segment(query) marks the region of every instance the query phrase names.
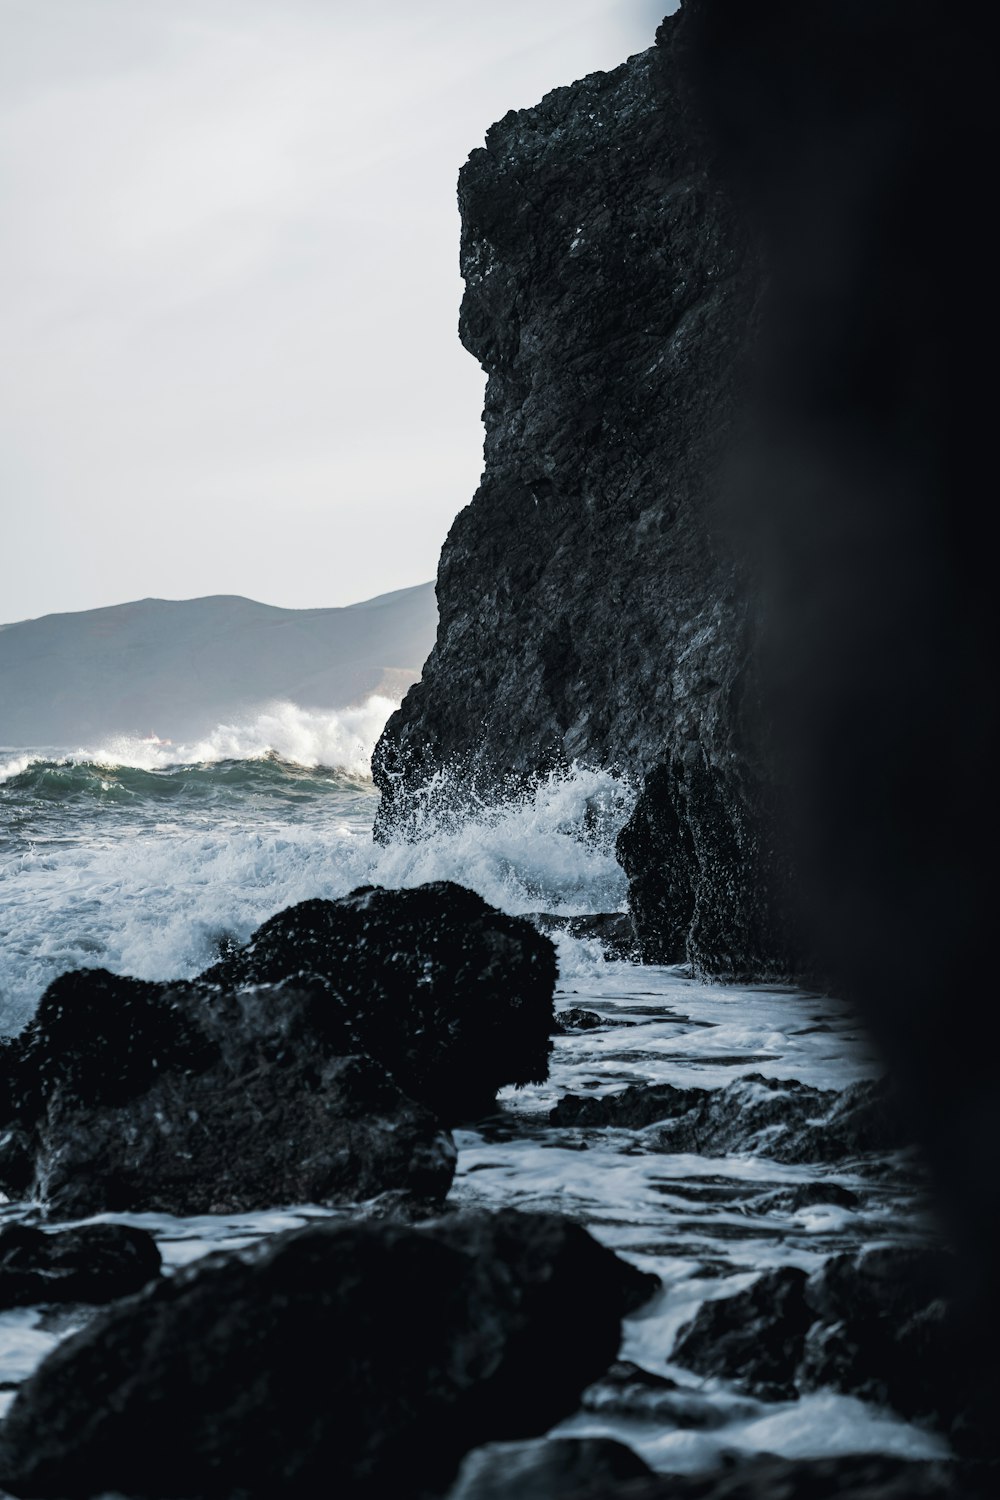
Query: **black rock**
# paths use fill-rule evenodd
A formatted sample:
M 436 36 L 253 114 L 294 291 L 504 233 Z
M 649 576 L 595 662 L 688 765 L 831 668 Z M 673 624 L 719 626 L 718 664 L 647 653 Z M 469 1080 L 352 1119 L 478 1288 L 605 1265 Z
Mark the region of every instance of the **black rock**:
M 489 1445 L 471 1452 L 464 1461 L 455 1485 L 449 1490 L 447 1500 L 568 1500 L 572 1497 L 601 1499 L 616 1482 L 651 1475 L 652 1471 L 629 1447 L 608 1438 L 564 1438 Z
M 562 932 L 579 939 L 599 941 L 604 950 L 604 956 L 609 959 L 633 961 L 639 957 L 639 950 L 631 916 L 626 913 L 608 913 L 577 915 L 567 915 L 539 912 L 525 915 L 541 931 L 551 935 Z
M 654 1422 L 664 1429 L 711 1430 L 723 1427 L 739 1416 L 755 1416 L 762 1410 L 756 1401 L 731 1399 L 720 1400 L 717 1394 L 679 1385 L 676 1381 L 653 1373 L 629 1361 L 616 1361 L 600 1379 L 583 1394 L 582 1409 L 601 1418 L 625 1418 L 631 1421 Z
M 185 1497 L 338 1494 L 349 1496 L 411 1495 L 447 1485 L 465 1451 L 486 1441 L 539 1435 L 573 1410 L 582 1389 L 608 1366 L 618 1349 L 621 1316 L 646 1290 L 646 1280 L 568 1220 L 508 1212 L 459 1216 L 419 1229 L 393 1222 L 318 1225 L 277 1238 L 241 1255 L 216 1255 L 113 1307 L 56 1349 L 17 1394 L 0 1439 L 0 1484 L 19 1496 L 93 1497 L 114 1489 L 130 1496 Z
M 634 1085 L 619 1093 L 600 1097 L 566 1095 L 550 1110 L 550 1123 L 565 1127 L 610 1127 L 646 1130 L 642 1141 L 650 1150 L 711 1155 L 750 1151 L 787 1163 L 826 1163 L 893 1150 L 906 1143 L 906 1134 L 889 1086 L 885 1081 L 862 1081 L 842 1091 L 820 1090 L 796 1080 L 780 1080 L 748 1073 L 721 1089 L 679 1088 L 666 1084 Z
M 161 1258 L 154 1238 L 146 1231 L 124 1224 L 98 1223 L 47 1233 L 27 1225 L 12 1223 L 0 1230 L 0 1308 L 62 1302 L 104 1303 L 134 1292 L 160 1276 Z
M 636 1023 L 602 1015 L 586 1008 L 571 1007 L 561 1011 L 557 1015 L 554 1029 L 557 1034 L 572 1034 L 577 1032 L 630 1026 Z
M 862 1201 L 856 1193 L 834 1182 L 821 1180 L 801 1183 L 791 1187 L 774 1190 L 751 1200 L 754 1212 L 763 1214 L 779 1211 L 795 1212 L 801 1209 L 814 1206 L 831 1205 L 851 1210 L 859 1209 Z
M 808 1278 L 800 1269 L 785 1268 L 763 1274 L 744 1293 L 705 1303 L 692 1322 L 680 1332 L 671 1360 L 700 1374 L 720 1376 L 759 1396 L 789 1399 L 809 1389 L 828 1387 L 892 1408 L 905 1417 L 928 1420 L 947 1431 L 960 1451 L 981 1456 L 990 1451 L 992 1421 L 985 1429 L 968 1360 L 968 1342 L 953 1308 L 958 1282 L 953 1256 L 932 1247 L 895 1246 L 836 1256 Z
M 402 1094 L 382 1065 L 362 1054 L 351 1055 L 341 1006 L 320 982 L 297 981 L 228 991 L 201 985 L 141 984 L 96 969 L 65 975 L 50 986 L 20 1041 L 20 1059 L 8 1057 L 7 1085 L 21 1148 L 8 1192 L 30 1192 L 53 1215 L 71 1218 L 105 1210 L 189 1213 L 250 1210 L 284 1203 L 356 1200 L 394 1189 L 440 1201 L 449 1189 L 456 1157 L 450 1137 L 427 1110 Z
M 322 977 L 337 993 L 354 1050 L 365 1052 L 385 1065 L 402 1090 L 451 1123 L 489 1111 L 500 1086 L 542 1081 L 547 1077 L 556 969 L 553 945 L 527 921 L 501 914 L 473 892 L 450 882 L 437 882 L 404 891 L 365 887 L 338 901 L 311 900 L 282 911 L 259 928 L 245 948 L 201 976 L 224 987 L 285 979 L 303 972 Z
M 786 1399 L 797 1395 L 794 1378 L 803 1357 L 806 1337 L 815 1317 L 805 1298 L 806 1273 L 796 1268 L 786 1267 L 763 1273 L 747 1290 L 727 1298 L 705 1302 L 691 1322 L 681 1329 L 670 1360 L 703 1375 L 721 1376 L 738 1382 L 744 1389 L 769 1399 Z
M 698 1088 L 682 1089 L 667 1084 L 633 1085 L 618 1093 L 600 1096 L 565 1094 L 551 1110 L 548 1118 L 551 1124 L 564 1127 L 617 1128 L 639 1129 L 682 1114 L 700 1104 L 708 1091 Z
M 860 1255 L 836 1256 L 810 1278 L 805 1295 L 818 1320 L 807 1342 L 797 1379 L 801 1388 L 831 1387 L 889 1406 L 910 1418 L 927 1418 L 946 1428 L 954 1428 L 961 1447 L 973 1441 L 968 1363 L 952 1301 L 959 1285 L 952 1256 L 934 1249 L 895 1246 L 875 1248 Z
M 592 75 L 495 124 L 461 173 L 463 299 L 460 336 L 488 373 L 484 475 L 480 490 L 451 527 L 436 580 L 440 615 L 435 650 L 378 743 L 373 772 L 383 795 L 376 829 L 421 836 L 427 810 L 459 816 L 464 802 L 515 796 L 534 777 L 575 762 L 618 768 L 636 781 L 655 768 L 664 798 L 650 790 L 620 848 L 631 882 L 631 909 L 643 955 L 733 974 L 786 972 L 792 965 L 784 923 L 771 908 L 784 871 L 767 818 L 769 768 L 756 723 L 758 695 L 750 646 L 755 634 L 754 610 L 715 503 L 715 470 L 731 424 L 758 279 L 739 217 L 709 171 L 710 157 L 681 89 L 682 20 L 672 16 L 654 46 L 610 72 Z M 655 859 L 648 858 L 640 829 L 655 823 Z

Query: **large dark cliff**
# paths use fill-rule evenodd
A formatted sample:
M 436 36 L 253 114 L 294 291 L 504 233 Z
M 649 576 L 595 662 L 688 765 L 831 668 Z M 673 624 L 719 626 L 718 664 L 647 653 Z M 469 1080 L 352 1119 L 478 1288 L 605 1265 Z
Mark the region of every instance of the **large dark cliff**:
M 569 762 L 615 768 L 637 779 L 658 768 L 620 849 L 632 882 L 632 910 L 647 958 L 688 958 L 707 971 L 730 975 L 785 970 L 789 958 L 770 918 L 771 858 L 760 837 L 763 777 L 752 748 L 755 692 L 749 666 L 750 610 L 713 503 L 715 468 L 729 429 L 756 285 L 739 220 L 710 176 L 678 83 L 679 17 L 662 26 L 655 46 L 614 70 L 551 93 L 535 108 L 509 114 L 493 128 L 461 173 L 463 300 L 460 337 L 487 370 L 485 472 L 475 499 L 458 517 L 443 548 L 437 586 L 441 625 L 422 678 L 387 727 L 375 757 L 383 832 L 404 830 L 417 793 L 444 767 L 450 799 L 470 789 L 496 797 L 524 777 Z

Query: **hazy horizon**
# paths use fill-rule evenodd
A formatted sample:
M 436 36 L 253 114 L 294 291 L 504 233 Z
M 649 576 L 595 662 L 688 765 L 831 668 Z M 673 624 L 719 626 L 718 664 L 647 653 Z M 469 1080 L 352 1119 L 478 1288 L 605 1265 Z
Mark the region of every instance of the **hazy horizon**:
M 502 11 L 466 0 L 433 0 L 417 13 L 393 0 L 364 9 L 309 0 L 188 0 L 139 8 L 126 0 L 0 0 L 0 183 L 3 193 L 0 288 L 7 338 L 0 417 L 0 466 L 9 567 L 0 599 L 0 618 L 9 622 L 151 598 L 237 594 L 286 608 L 335 607 L 432 578 L 448 525 L 479 484 L 483 374 L 459 343 L 457 172 L 495 118 L 649 45 L 667 4 L 514 0 Z

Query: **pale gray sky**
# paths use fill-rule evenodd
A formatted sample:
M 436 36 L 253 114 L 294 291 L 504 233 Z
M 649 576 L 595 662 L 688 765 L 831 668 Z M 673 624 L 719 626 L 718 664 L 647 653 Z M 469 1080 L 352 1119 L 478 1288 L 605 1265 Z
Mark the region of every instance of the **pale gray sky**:
M 0 295 L 4 348 L 0 379 L 0 497 L 3 550 L 0 622 L 144 597 L 239 593 L 291 608 L 341 604 L 429 579 L 451 518 L 471 497 L 480 476 L 482 372 L 458 342 L 456 172 L 494 118 L 650 44 L 666 0 L 409 0 L 0 0 Z

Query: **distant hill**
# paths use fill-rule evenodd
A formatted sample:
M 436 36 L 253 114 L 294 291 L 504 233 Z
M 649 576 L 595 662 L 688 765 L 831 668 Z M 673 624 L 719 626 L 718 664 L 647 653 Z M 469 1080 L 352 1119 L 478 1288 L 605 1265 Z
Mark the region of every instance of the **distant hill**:
M 377 690 L 398 698 L 417 677 L 434 641 L 437 615 L 433 583 L 426 583 L 343 608 L 292 610 L 268 606 L 240 596 L 216 596 L 180 601 L 148 599 L 101 609 L 53 615 L 0 627 L 0 746 L 67 746 L 104 734 L 156 735 L 172 739 L 192 738 L 259 705 L 281 699 L 307 708 L 330 709 L 351 706 Z

